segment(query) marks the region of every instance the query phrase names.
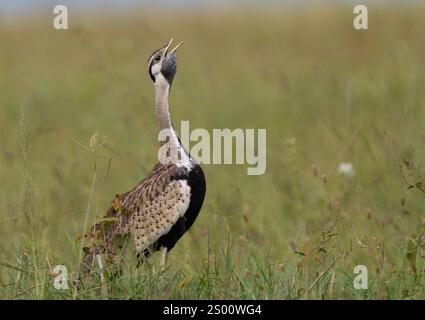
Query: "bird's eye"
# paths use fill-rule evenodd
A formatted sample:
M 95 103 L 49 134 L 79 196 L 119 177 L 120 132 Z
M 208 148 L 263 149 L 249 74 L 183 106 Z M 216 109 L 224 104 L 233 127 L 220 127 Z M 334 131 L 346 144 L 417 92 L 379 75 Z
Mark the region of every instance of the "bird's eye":
M 159 55 L 155 57 L 154 60 L 156 62 L 160 61 L 161 57 Z

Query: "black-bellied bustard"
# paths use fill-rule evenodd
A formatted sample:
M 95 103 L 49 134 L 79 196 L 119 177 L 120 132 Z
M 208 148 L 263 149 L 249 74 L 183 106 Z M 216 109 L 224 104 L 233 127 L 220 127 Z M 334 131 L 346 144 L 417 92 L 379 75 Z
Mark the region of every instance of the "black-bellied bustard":
M 152 251 L 161 250 L 160 265 L 164 268 L 168 252 L 192 225 L 197 217 L 203 203 L 206 189 L 205 177 L 202 169 L 183 147 L 173 128 L 169 110 L 169 95 L 172 82 L 176 72 L 176 50 L 182 43 L 178 44 L 175 48 L 168 52 L 172 39 L 167 45 L 155 51 L 151 56 L 148 63 L 150 77 L 154 81 L 155 93 L 156 113 L 160 131 L 167 136 L 166 140 L 161 142 L 160 160 L 149 174 L 133 189 L 123 194 L 117 194 L 105 216 L 102 221 L 94 225 L 90 233 L 94 240 L 92 245 L 84 249 L 83 266 L 90 267 L 96 259 L 96 255 L 106 255 L 109 261 L 117 255 L 117 239 L 130 236 L 136 252 L 140 257 L 148 257 Z

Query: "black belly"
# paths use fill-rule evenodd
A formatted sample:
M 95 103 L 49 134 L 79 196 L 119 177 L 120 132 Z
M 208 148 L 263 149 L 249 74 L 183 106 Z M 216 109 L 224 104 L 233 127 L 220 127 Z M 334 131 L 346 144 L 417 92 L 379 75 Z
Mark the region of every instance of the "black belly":
M 188 231 L 196 219 L 203 204 L 206 190 L 206 186 L 205 177 L 202 169 L 199 165 L 195 165 L 186 177 L 182 177 L 178 179 L 186 180 L 191 189 L 191 194 L 189 206 L 183 217 L 178 220 L 168 233 L 162 236 L 154 243 L 153 248 L 155 250 L 160 250 L 161 247 L 165 247 L 170 251 L 176 243 L 183 235 L 187 231 Z M 145 252 L 145 256 L 147 256 L 149 252 Z

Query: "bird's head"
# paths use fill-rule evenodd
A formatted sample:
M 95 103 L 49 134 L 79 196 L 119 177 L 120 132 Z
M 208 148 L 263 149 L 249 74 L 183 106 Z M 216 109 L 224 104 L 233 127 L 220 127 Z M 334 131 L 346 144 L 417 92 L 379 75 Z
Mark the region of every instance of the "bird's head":
M 176 62 L 176 51 L 183 43 L 182 41 L 170 51 L 168 52 L 169 49 L 173 40 L 172 38 L 168 44 L 161 48 L 157 50 L 150 56 L 148 66 L 151 79 L 155 82 L 162 76 L 167 82 L 171 85 L 173 79 L 176 72 L 177 65 Z

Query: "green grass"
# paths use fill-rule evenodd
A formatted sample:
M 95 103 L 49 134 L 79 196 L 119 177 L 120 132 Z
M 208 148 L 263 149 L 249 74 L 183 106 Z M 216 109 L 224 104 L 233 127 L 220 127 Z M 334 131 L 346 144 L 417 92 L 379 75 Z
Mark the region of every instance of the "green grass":
M 70 19 L 71 30 L 57 31 L 51 28 L 51 14 L 14 22 L 0 22 L 0 261 L 0 298 L 25 299 L 102 299 L 198 298 L 207 299 L 412 299 L 425 298 L 424 249 L 425 198 L 418 188 L 407 189 L 408 185 L 421 181 L 421 169 L 424 165 L 425 71 L 424 7 L 399 9 L 369 8 L 369 30 L 361 32 L 352 29 L 352 8 L 341 8 L 240 12 L 162 13 L 162 23 L 157 23 L 158 12 L 123 15 L 77 14 Z M 83 232 L 86 219 L 89 224 L 103 215 L 115 194 L 132 188 L 157 162 L 157 130 L 154 108 L 153 87 L 147 71 L 147 59 L 154 49 L 171 39 L 186 40 L 178 55 L 178 70 L 171 95 L 171 113 L 178 128 L 181 120 L 190 120 L 190 128 L 267 128 L 267 172 L 261 176 L 246 176 L 246 165 L 204 165 L 207 182 L 207 195 L 199 219 L 170 254 L 168 268 L 164 273 L 158 271 L 158 255 L 153 256 L 149 264 L 135 271 L 134 265 L 125 265 L 122 276 L 101 282 L 97 272 L 92 282 L 84 281 L 79 289 L 57 290 L 53 288 L 53 266 L 65 264 L 70 274 L 77 272 L 81 243 L 75 239 Z M 369 290 L 353 289 L 354 266 L 367 265 L 369 273 Z M 339 162 L 352 162 L 356 175 L 352 178 L 340 176 L 337 170 Z M 401 159 L 407 159 L 419 168 L 407 170 Z

